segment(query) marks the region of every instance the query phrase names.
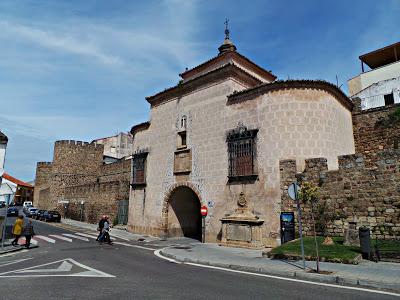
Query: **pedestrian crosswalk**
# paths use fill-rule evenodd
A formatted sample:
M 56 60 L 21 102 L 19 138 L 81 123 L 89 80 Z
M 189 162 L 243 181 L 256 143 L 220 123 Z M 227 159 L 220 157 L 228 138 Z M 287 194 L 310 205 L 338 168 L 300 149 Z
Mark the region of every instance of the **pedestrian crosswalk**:
M 69 242 L 72 242 L 72 239 L 64 236 L 51 234 L 52 235 L 48 235 L 54 238 Z
M 79 236 L 78 235 L 68 234 L 63 234 L 64 236 L 80 240 L 87 241 L 88 243 L 89 239 L 88 238 Z
M 43 240 L 50 243 L 54 243 L 57 242 L 53 239 L 42 235 L 36 235 L 35 237 L 36 241 L 38 239 Z
M 56 234 L 42 235 L 36 235 L 31 238 L 31 245 L 48 244 L 55 244 L 58 242 L 62 242 L 71 243 L 79 241 L 82 242 L 90 242 L 91 239 L 97 239 L 97 235 L 93 234 L 78 232 L 73 233 L 75 234 L 69 233 Z M 19 245 L 25 245 L 26 241 L 25 237 L 21 236 L 18 242 Z M 10 243 L 12 240 L 11 238 Z

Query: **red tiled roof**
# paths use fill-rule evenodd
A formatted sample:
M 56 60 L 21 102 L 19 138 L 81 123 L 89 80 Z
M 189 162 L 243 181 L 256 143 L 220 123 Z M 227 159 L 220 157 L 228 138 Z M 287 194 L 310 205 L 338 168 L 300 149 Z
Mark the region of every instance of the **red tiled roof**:
M 6 173 L 3 174 L 3 178 L 4 178 L 18 185 L 19 186 L 23 186 L 33 188 L 33 186 L 14 177 L 13 177 L 10 175 Z
M 228 64 L 204 74 L 177 85 L 164 90 L 152 96 L 146 97 L 146 100 L 150 103 L 152 107 L 158 105 L 171 98 L 176 97 L 190 91 L 194 90 L 200 86 L 206 85 L 221 79 L 222 78 L 226 78 L 230 76 L 234 76 L 242 79 L 251 87 L 261 84 L 262 82 L 257 78 L 232 63 L 228 63 Z
M 200 72 L 206 69 L 211 65 L 227 57 L 236 58 L 242 63 L 246 65 L 256 73 L 264 78 L 268 76 L 268 79 L 272 81 L 276 79 L 277 77 L 269 71 L 266 70 L 253 62 L 245 56 L 235 51 L 227 51 L 226 53 L 220 54 L 197 66 L 185 71 L 179 75 L 184 79 L 185 79 L 195 73 Z
M 130 133 L 134 136 L 137 132 L 148 129 L 150 125 L 150 122 L 148 121 L 141 123 L 133 126 L 131 129 Z

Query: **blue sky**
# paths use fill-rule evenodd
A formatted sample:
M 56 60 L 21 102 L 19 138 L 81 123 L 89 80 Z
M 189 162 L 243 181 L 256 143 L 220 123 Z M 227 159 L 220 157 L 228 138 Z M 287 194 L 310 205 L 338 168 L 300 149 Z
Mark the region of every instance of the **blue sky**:
M 5 169 L 12 175 L 26 181 L 34 179 L 36 161 L 52 161 L 53 142 L 60 139 L 90 140 L 129 130 L 131 125 L 148 120 L 149 106 L 144 97 L 174 85 L 180 80 L 177 74 L 216 55 L 218 46 L 222 43 L 225 17 L 230 19 L 231 38 L 241 53 L 282 79 L 293 78 L 323 79 L 334 83 L 336 73 L 346 92 L 346 81 L 360 72 L 359 55 L 400 40 L 400 0 L 321 1 L 317 0 L 269 1 L 109 1 L 105 0 L 65 1 L 32 1 L 0 0 L 0 127 L 9 137 Z

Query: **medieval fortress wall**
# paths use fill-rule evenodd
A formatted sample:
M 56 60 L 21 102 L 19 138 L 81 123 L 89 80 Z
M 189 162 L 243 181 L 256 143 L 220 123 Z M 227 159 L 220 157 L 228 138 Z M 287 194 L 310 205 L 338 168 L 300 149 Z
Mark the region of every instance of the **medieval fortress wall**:
M 130 160 L 121 161 L 108 165 L 103 165 L 103 145 L 71 140 L 65 140 L 55 142 L 54 151 L 53 162 L 41 162 L 37 163 L 36 177 L 35 200 L 37 207 L 44 209 L 57 209 L 64 213 L 63 202 L 69 202 L 68 213 L 70 218 L 81 219 L 91 222 L 96 222 L 100 215 L 105 214 L 109 214 L 113 218 L 117 212 L 117 200 L 129 199 Z
M 356 221 L 358 226 L 367 226 L 371 228 L 373 235 L 380 239 L 391 239 L 399 236 L 400 232 L 400 150 L 396 143 L 400 136 L 400 122 L 387 122 L 392 114 L 400 109 L 400 105 L 395 105 L 360 111 L 360 102 L 356 101 L 353 120 L 357 154 L 339 156 L 339 170 L 329 171 L 327 165 L 327 160 L 323 158 L 307 159 L 305 168 L 301 173 L 302 180 L 312 182 L 320 188 L 321 214 L 325 214 L 326 222 L 325 226 L 326 233 L 336 236 L 342 236 L 344 229 L 348 226 L 348 222 Z M 282 198 L 281 207 L 282 211 L 296 211 L 295 203 L 287 195 L 287 186 L 296 180 L 297 169 L 295 160 L 281 160 L 280 165 L 281 192 Z M 307 234 L 312 234 L 310 211 L 310 207 L 305 205 L 303 212 L 305 224 L 304 229 Z

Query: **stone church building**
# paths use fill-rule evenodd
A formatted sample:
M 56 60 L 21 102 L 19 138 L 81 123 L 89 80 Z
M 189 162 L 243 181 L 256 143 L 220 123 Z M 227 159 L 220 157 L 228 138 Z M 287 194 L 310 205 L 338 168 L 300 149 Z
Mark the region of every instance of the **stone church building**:
M 216 56 L 199 65 L 180 74 L 182 79 L 177 85 L 145 98 L 151 105 L 149 121 L 132 127 L 133 143 L 132 171 L 128 227 L 131 232 L 167 237 L 184 236 L 201 239 L 202 229 L 200 206 L 208 206 L 208 215 L 205 220 L 205 241 L 210 242 L 225 242 L 230 239 L 238 245 L 256 242 L 255 246 L 273 246 L 280 243 L 281 183 L 280 178 L 280 161 L 285 159 L 294 160 L 299 171 L 303 170 L 307 158 L 323 157 L 327 158 L 327 169 L 332 170 L 338 169 L 338 156 L 355 152 L 352 118 L 353 104 L 347 96 L 334 85 L 324 81 L 298 80 L 276 81 L 276 76 L 238 52 L 226 30 L 226 37 Z M 236 218 L 243 220 L 239 227 L 224 226 L 224 220 L 228 223 Z

